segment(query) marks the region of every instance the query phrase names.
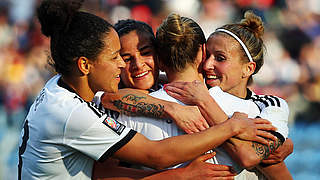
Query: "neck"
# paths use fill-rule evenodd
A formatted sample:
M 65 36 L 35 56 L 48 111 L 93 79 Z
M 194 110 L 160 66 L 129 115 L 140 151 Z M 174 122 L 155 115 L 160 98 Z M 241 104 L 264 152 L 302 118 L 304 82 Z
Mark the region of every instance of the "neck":
M 71 88 L 83 99 L 86 101 L 92 101 L 93 97 L 94 97 L 94 93 L 89 86 L 88 82 L 86 78 L 86 76 L 75 77 L 70 77 L 62 76 L 62 80 Z
M 231 94 L 240 98 L 245 99 L 245 98 L 247 94 L 247 83 L 243 83 L 241 84 L 240 84 L 236 87 L 238 88 L 234 88 L 228 91 L 227 92 Z
M 196 68 L 191 65 L 187 65 L 185 69 L 183 71 L 179 72 L 174 71 L 174 72 L 170 70 L 166 70 L 166 72 L 168 79 L 169 82 L 175 82 L 180 81 L 187 82 L 191 82 L 195 80 L 198 80 L 203 81 L 203 77 L 202 72 L 199 72 L 197 68 Z

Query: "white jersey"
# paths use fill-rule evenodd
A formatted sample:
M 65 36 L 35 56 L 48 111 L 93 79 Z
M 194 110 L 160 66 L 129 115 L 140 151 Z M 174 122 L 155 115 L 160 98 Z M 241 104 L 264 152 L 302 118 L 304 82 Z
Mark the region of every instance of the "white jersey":
M 234 112 L 240 112 L 248 114 L 248 117 L 253 118 L 259 116 L 272 122 L 272 124 L 278 128 L 278 132 L 286 139 L 288 132 L 287 122 L 289 113 L 287 103 L 282 99 L 274 96 L 270 99 L 271 96 L 263 96 L 264 99 L 259 98 L 249 90 L 246 100 L 237 97 L 223 91 L 217 86 L 209 89 L 209 93 L 225 113 L 230 117 L 232 116 Z M 154 118 L 144 117 L 132 117 L 121 114 L 118 120 L 125 125 L 144 135 L 148 138 L 154 140 L 159 140 L 170 137 L 184 134 L 172 120 L 168 119 L 163 120 Z M 233 168 L 238 174 L 234 179 L 241 180 L 258 179 L 258 176 L 254 173 L 245 170 L 234 161 L 222 147 L 219 147 L 214 150 L 217 153 L 214 159 L 207 160 L 211 163 L 222 164 L 232 166 Z M 184 104 L 168 95 L 163 89 L 160 89 L 148 95 L 164 100 Z M 274 100 L 271 104 L 270 100 Z M 179 167 L 179 165 L 174 167 Z
M 261 112 L 259 116 L 262 118 L 269 120 L 276 128 L 277 126 L 277 132 L 281 134 L 282 136 L 282 141 L 283 141 L 288 137 L 289 131 L 288 124 L 289 108 L 285 100 L 279 97 L 270 95 L 257 95 L 253 92 L 248 89 L 247 91 L 247 95 L 245 99 L 250 100 L 256 103 L 258 106 Z M 254 169 L 253 168 L 253 172 L 252 172 L 245 170 L 240 173 L 245 176 L 247 180 L 267 180 L 267 178 L 260 172 Z M 281 139 L 281 135 L 277 137 Z
M 154 140 L 159 140 L 173 136 L 185 134 L 173 121 L 169 119 L 163 120 L 154 118 L 146 117 L 134 117 L 123 115 L 121 115 L 119 119 L 120 122 L 144 135 L 148 138 Z M 225 111 L 227 115 L 231 117 L 235 111 L 240 112 L 247 113 L 249 117 L 256 117 L 260 113 L 259 109 L 256 104 L 251 101 L 241 99 L 224 92 L 220 88 L 216 89 L 216 88 L 209 93 L 216 101 L 221 108 Z M 243 169 L 236 162 L 232 160 L 230 156 L 225 152 L 223 148 L 215 148 L 216 154 L 216 160 L 212 159 L 207 162 L 229 165 L 232 166 L 239 174 Z M 170 96 L 162 89 L 159 90 L 149 94 L 149 95 L 163 100 L 184 104 Z M 179 165 L 173 168 L 184 166 L 185 164 Z M 226 104 L 226 101 L 231 103 Z
M 21 140 L 19 150 L 19 179 L 29 180 L 30 179 L 54 179 L 58 180 L 85 179 L 91 179 L 93 164 L 95 160 L 103 161 L 132 139 L 136 132 L 126 127 L 97 109 L 93 102 L 86 102 L 61 81 L 59 81 L 61 75 L 56 75 L 48 81 L 31 107 L 24 124 L 24 127 L 21 133 Z
M 225 113 L 230 117 L 233 113 L 238 111 L 246 113 L 249 117 L 253 118 L 258 116 L 268 120 L 277 128 L 277 132 L 283 137 L 279 136 L 284 141 L 285 138 L 288 137 L 288 123 L 289 109 L 286 101 L 280 98 L 275 96 L 265 95 L 255 95 L 252 91 L 248 90 L 246 100 L 244 100 L 230 94 L 224 92 L 217 86 L 209 89 L 209 93 L 215 100 Z M 217 153 L 216 157 L 219 164 L 231 165 L 235 169 L 238 174 L 235 178 L 237 180 L 251 180 L 264 179 L 264 177 L 261 173 L 257 172 L 250 172 L 241 167 L 234 161 L 231 158 L 223 148 L 219 147 L 215 149 Z M 254 103 L 256 107 L 252 106 L 252 103 L 248 103 L 248 100 Z

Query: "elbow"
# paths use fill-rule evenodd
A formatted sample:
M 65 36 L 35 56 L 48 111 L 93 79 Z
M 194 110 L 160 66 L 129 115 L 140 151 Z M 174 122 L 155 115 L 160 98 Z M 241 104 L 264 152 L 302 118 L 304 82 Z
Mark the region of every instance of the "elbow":
M 169 167 L 174 165 L 174 163 L 173 158 L 170 158 L 170 155 L 166 154 L 168 155 L 154 154 L 154 153 L 148 157 L 148 162 L 150 162 L 148 166 L 156 170 L 162 170 Z

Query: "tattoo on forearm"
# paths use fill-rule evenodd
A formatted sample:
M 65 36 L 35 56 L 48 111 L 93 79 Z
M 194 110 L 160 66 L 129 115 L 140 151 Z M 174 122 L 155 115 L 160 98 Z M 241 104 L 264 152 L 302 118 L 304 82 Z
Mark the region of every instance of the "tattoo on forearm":
M 130 94 L 123 96 L 122 99 L 123 100 L 131 101 L 135 104 L 142 99 L 146 99 L 146 97 L 142 96 L 140 97 L 133 94 Z
M 121 100 L 118 100 L 112 101 L 113 105 L 119 109 L 121 113 L 123 113 L 127 115 L 136 116 L 140 116 L 138 115 L 145 116 L 159 118 L 164 115 L 164 106 L 160 104 L 151 104 L 141 101 L 147 98 L 143 96 L 137 96 L 132 94 L 128 94 L 128 95 L 123 96 Z
M 281 144 L 280 140 L 278 139 L 275 141 L 271 141 L 269 145 L 264 145 L 256 142 L 252 142 L 252 147 L 255 151 L 258 156 L 259 156 L 261 160 L 268 158 L 270 154 L 274 152 Z

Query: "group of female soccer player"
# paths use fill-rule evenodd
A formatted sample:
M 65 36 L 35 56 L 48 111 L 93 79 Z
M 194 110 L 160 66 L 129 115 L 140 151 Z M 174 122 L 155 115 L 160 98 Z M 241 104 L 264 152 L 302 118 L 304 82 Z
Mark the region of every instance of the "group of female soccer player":
M 287 121 L 289 112 L 286 102 L 281 98 L 269 95 L 256 95 L 246 87 L 252 82 L 252 75 L 258 72 L 263 64 L 263 44 L 262 37 L 264 28 L 261 19 L 251 12 L 247 12 L 240 23 L 228 24 L 214 31 L 207 40 L 198 24 L 191 19 L 174 13 L 169 15 L 158 28 L 155 37 L 151 28 L 145 23 L 133 20 L 122 20 L 113 26 L 103 19 L 92 14 L 79 11 L 83 1 L 44 0 L 38 9 L 38 15 L 43 34 L 50 37 L 52 64 L 58 74 L 48 81 L 31 107 L 24 124 L 19 151 L 19 179 L 135 179 L 234 179 L 266 178 L 273 179 L 293 179 L 283 161 L 292 152 L 293 146 L 291 140 L 287 139 L 288 133 Z M 137 169 L 124 167 L 112 158 L 127 162 L 134 165 L 142 165 L 156 169 L 171 168 L 164 171 Z M 159 78 L 159 69 L 166 73 L 166 79 Z M 190 117 L 198 121 L 189 122 Z M 199 156 L 205 152 L 209 154 Z

